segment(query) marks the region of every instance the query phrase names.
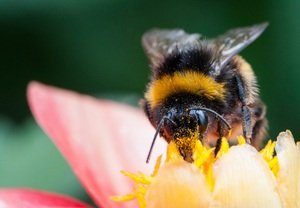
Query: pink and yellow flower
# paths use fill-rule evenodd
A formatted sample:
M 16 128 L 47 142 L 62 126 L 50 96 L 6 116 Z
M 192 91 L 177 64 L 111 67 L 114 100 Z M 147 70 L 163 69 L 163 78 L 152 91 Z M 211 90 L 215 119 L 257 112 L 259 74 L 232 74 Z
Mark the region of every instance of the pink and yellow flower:
M 291 133 L 287 131 L 279 135 L 276 143 L 269 142 L 265 149 L 258 153 L 253 147 L 246 144 L 240 139 L 240 145 L 229 147 L 225 141 L 217 158 L 212 156 L 212 149 L 203 147 L 200 142 L 197 142 L 193 164 L 183 161 L 172 143 L 168 147 L 165 164 L 158 162 L 152 173 L 155 161 L 146 165 L 145 160 L 154 130 L 141 111 L 135 108 L 109 101 L 100 100 L 87 96 L 33 82 L 28 86 L 28 99 L 31 110 L 37 122 L 45 132 L 53 141 L 66 159 L 83 185 L 99 207 L 173 207 L 283 207 L 300 207 L 299 199 L 300 195 L 300 145 L 295 143 Z M 0 194 L 0 207 L 88 207 L 90 206 L 72 198 L 51 193 L 26 189 L 1 189 Z M 162 161 L 161 153 L 165 152 L 167 146 L 164 141 L 158 140 L 154 151 L 153 158 L 158 157 Z M 119 200 L 136 199 L 125 203 L 121 203 L 111 200 L 111 197 L 126 193 L 132 193 L 115 199 Z M 127 170 L 131 172 L 123 172 L 128 178 L 120 174 L 120 170 Z M 275 147 L 276 156 L 272 155 Z M 134 179 L 134 190 L 131 179 Z

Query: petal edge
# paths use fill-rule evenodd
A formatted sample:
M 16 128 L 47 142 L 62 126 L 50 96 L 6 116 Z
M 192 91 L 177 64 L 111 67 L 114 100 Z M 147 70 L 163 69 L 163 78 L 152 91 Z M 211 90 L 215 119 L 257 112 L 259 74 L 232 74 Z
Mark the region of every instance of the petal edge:
M 46 207 L 77 208 L 86 208 L 90 207 L 90 206 L 76 199 L 74 199 L 68 196 L 48 192 L 39 190 L 27 189 L 12 189 L 9 188 L 5 189 L 0 189 L 0 208 L 37 208 Z

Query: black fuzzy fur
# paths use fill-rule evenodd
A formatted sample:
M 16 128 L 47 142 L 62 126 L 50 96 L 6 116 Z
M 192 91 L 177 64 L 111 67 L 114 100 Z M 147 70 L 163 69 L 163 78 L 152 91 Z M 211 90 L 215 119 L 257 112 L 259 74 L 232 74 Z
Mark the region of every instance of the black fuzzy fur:
M 183 71 L 187 69 L 196 71 L 200 71 L 205 74 L 207 74 L 211 68 L 211 66 L 214 60 L 214 53 L 212 49 L 211 49 L 207 46 L 203 45 L 203 46 L 196 47 L 182 51 L 176 50 L 174 50 L 172 54 L 165 58 L 164 62 L 158 67 L 153 69 L 153 74 L 155 79 L 158 79 L 163 76 L 172 74 L 177 71 Z

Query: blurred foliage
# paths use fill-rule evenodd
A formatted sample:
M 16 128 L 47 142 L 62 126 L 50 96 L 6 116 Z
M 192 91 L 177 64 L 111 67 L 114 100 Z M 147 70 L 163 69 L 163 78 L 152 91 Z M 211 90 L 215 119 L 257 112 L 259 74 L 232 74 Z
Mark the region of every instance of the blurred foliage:
M 73 177 L 67 179 L 69 169 L 42 133 L 30 124 L 18 128 L 14 123 L 23 123 L 30 114 L 26 102 L 25 93 L 27 83 L 31 80 L 38 80 L 49 84 L 90 94 L 102 94 L 115 99 L 119 97 L 109 95 L 135 94 L 132 104 L 142 96 L 150 73 L 147 61 L 140 44 L 140 38 L 145 31 L 152 27 L 171 28 L 183 28 L 189 32 L 197 32 L 212 37 L 234 27 L 249 25 L 269 20 L 270 26 L 266 31 L 255 43 L 241 53 L 252 65 L 257 75 L 261 90 L 261 95 L 268 107 L 268 114 L 270 129 L 270 135 L 273 139 L 279 131 L 290 128 L 298 138 L 300 134 L 300 109 L 298 105 L 300 101 L 300 74 L 298 56 L 300 48 L 300 1 L 283 0 L 275 1 L 268 0 L 238 1 L 209 1 L 205 0 L 176 2 L 172 1 L 104 0 L 69 1 L 65 0 L 27 0 L 25 1 L 0 1 L 0 38 L 1 42 L 0 61 L 1 78 L 0 83 L 0 114 L 13 122 L 10 126 L 5 122 L 0 124 L 1 159 L 0 170 L 0 186 L 24 185 L 55 190 L 76 195 L 81 192 Z

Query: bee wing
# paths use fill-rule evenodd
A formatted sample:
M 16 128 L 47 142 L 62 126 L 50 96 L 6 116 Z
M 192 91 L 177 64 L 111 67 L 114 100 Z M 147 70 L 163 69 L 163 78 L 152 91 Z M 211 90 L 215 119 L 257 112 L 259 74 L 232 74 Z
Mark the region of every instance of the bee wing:
M 212 74 L 214 75 L 218 75 L 223 66 L 227 64 L 232 57 L 236 55 L 245 48 L 249 45 L 261 35 L 268 25 L 267 21 L 266 23 L 263 23 L 247 27 L 238 28 L 230 30 L 215 39 L 210 40 L 211 44 L 215 47 L 217 52 L 216 54 L 216 58 L 214 63 L 213 66 Z
M 154 29 L 145 33 L 142 38 L 142 44 L 145 51 L 149 59 L 152 66 L 158 66 L 168 54 L 172 53 L 175 50 L 182 50 L 191 46 L 196 46 L 199 44 L 199 40 L 201 36 L 200 34 L 188 34 L 183 30 L 179 29 L 169 30 L 164 30 Z

